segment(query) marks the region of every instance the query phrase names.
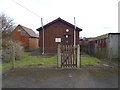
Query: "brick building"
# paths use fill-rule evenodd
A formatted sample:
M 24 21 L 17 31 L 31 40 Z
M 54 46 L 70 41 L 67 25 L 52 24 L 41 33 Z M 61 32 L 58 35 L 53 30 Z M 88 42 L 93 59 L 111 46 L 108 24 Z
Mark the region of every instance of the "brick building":
M 19 25 L 12 31 L 11 36 L 13 41 L 16 41 L 21 43 L 25 50 L 33 50 L 39 48 L 38 44 L 39 40 L 38 38 L 39 36 L 31 29 L 21 25 Z
M 67 45 L 65 44 L 72 45 L 74 44 L 74 25 L 73 25 L 70 23 L 60 18 L 57 18 L 57 19 L 43 26 L 44 28 L 44 47 L 45 53 L 53 53 L 57 52 L 57 48 L 58 44 L 62 44 Z M 38 28 L 37 31 L 39 31 L 39 42 L 40 40 L 39 45 L 41 52 L 42 52 L 43 46 L 43 31 L 42 27 Z M 83 30 L 82 29 L 77 27 L 76 28 L 76 45 L 79 44 L 79 36 L 80 38 L 79 33 L 79 32 Z

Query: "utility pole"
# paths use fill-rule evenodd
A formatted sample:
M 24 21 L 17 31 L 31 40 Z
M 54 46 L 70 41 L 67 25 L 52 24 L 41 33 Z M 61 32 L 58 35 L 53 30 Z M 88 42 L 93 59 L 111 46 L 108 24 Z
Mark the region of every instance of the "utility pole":
M 74 49 L 76 46 L 76 21 L 74 16 Z
M 42 34 L 43 38 L 43 50 L 42 54 L 44 54 L 44 32 L 43 21 L 41 17 L 41 23 L 43 31 L 43 36 Z

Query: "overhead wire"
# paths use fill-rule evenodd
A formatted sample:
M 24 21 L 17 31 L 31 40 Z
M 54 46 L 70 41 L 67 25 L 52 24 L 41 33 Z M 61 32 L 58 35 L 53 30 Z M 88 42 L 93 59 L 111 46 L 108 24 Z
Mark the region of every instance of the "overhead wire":
M 42 18 L 41 16 L 29 9 L 19 3 L 14 0 L 12 0 L 13 2 L 25 9 L 36 16 L 40 18 Z M 48 22 L 48 20 L 47 20 L 43 18 L 43 19 Z

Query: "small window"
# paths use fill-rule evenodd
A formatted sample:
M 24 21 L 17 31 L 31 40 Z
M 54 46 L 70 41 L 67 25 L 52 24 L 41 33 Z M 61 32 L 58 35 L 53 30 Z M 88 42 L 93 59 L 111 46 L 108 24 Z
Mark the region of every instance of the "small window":
M 55 42 L 61 42 L 61 38 L 55 38 Z
M 25 32 L 21 32 L 21 35 L 25 35 Z
M 66 29 L 66 32 L 69 32 L 69 29 Z
M 66 35 L 66 38 L 68 38 L 68 35 Z
M 22 30 L 18 29 L 18 33 L 19 32 Z
M 94 42 L 97 43 L 97 40 Z

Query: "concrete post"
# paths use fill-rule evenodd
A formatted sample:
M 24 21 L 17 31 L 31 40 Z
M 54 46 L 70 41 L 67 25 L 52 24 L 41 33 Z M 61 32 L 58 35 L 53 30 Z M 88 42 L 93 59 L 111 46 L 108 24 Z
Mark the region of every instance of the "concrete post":
M 12 69 L 16 68 L 15 67 L 15 48 L 16 47 L 12 46 L 12 52 L 13 50 L 12 55 Z
M 81 46 L 77 45 L 77 68 L 80 68 L 80 47 Z
M 58 66 L 60 69 L 61 65 L 61 51 L 60 44 L 58 44 Z

